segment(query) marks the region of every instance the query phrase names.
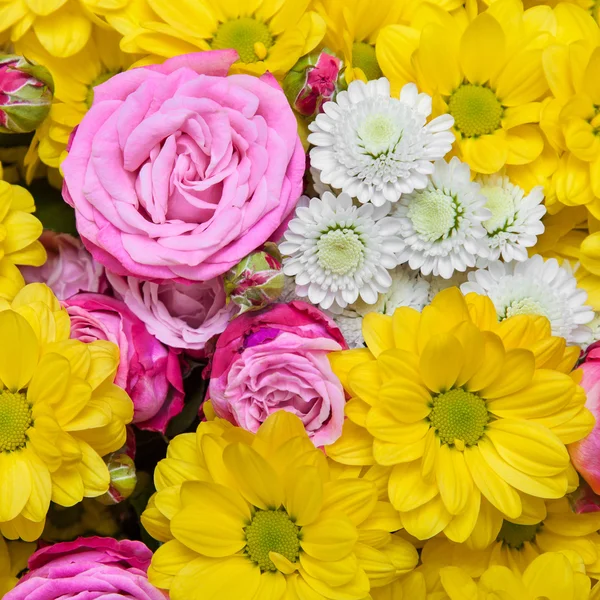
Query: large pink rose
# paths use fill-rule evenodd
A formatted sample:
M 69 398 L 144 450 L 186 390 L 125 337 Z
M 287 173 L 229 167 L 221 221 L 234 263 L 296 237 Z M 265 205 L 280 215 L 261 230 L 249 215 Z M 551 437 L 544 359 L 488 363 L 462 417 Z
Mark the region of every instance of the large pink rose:
M 270 414 L 278 410 L 286 410 L 299 416 L 316 446 L 332 444 L 341 434 L 344 417 L 345 396 L 342 386 L 332 370 L 327 356 L 329 352 L 347 349 L 343 336 L 333 321 L 317 308 L 304 302 L 296 301 L 289 304 L 277 304 L 256 313 L 246 313 L 234 319 L 218 340 L 213 360 L 208 394 L 217 415 L 254 433 Z
M 123 597 L 132 600 L 164 600 L 167 596 L 148 582 L 147 572 L 153 554 L 142 542 L 125 540 L 120 541 L 110 538 L 90 537 L 56 544 L 46 547 L 33 554 L 29 560 L 29 571 L 19 582 L 14 589 L 4 596 L 4 600 L 92 600 L 98 598 L 114 599 Z
M 180 413 L 183 407 L 183 384 L 179 357 L 175 351 L 164 346 L 146 330 L 143 322 L 135 316 L 122 301 L 105 295 L 97 294 L 78 294 L 63 302 L 71 319 L 71 337 L 88 343 L 97 340 L 107 340 L 116 344 L 120 351 L 120 361 L 115 380 L 115 384 L 126 390 L 132 399 L 134 406 L 134 423 L 140 428 L 164 432 L 171 418 Z
M 297 131 L 297 122 L 281 88 L 270 74 L 258 78 L 247 75 L 226 75 L 238 56 L 233 50 L 203 52 L 175 57 L 159 65 L 138 68 L 119 74 L 95 89 L 94 102 L 72 138 L 69 155 L 62 165 L 65 177 L 63 195 L 76 211 L 78 233 L 95 258 L 115 273 L 153 280 L 205 281 L 223 273 L 267 240 L 279 237 L 301 193 L 305 156 Z
M 581 366 L 583 377 L 581 384 L 586 394 L 586 406 L 596 418 L 596 424 L 591 433 L 584 439 L 569 446 L 569 450 L 574 466 L 587 482 L 596 494 L 600 494 L 600 342 L 596 342 L 588 348 L 585 360 Z
M 222 333 L 237 310 L 237 306 L 233 303 L 227 305 L 224 285 L 221 277 L 186 285 L 171 281 L 159 284 L 130 277 L 125 278 L 111 273 L 106 273 L 115 292 L 145 324 L 149 332 L 169 347 L 182 349 L 196 356 L 202 356 L 206 345 L 214 336 Z
M 103 266 L 96 262 L 78 239 L 70 235 L 46 230 L 39 239 L 44 246 L 48 257 L 46 263 L 40 267 L 21 266 L 21 271 L 26 283 L 42 282 L 48 285 L 52 290 L 59 300 L 64 300 L 80 292 L 104 292 L 107 287 Z

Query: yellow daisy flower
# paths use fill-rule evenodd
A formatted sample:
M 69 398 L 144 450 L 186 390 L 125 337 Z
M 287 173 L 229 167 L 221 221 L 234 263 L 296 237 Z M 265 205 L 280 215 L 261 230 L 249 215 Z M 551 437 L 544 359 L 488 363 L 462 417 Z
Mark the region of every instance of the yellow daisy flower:
M 18 575 L 26 568 L 29 557 L 36 549 L 36 544 L 15 541 L 7 542 L 4 538 L 0 536 L 0 599 L 13 588 L 18 581 Z
M 445 566 L 455 566 L 467 571 L 472 577 L 478 577 L 489 567 L 496 565 L 507 567 L 514 571 L 521 573 L 540 555 L 546 552 L 570 551 L 579 556 L 584 565 L 587 575 L 596 579 L 600 576 L 600 513 L 577 514 L 572 511 L 567 498 L 547 502 L 546 514 L 541 522 L 533 523 L 527 519 L 521 525 L 500 519 L 495 527 L 496 540 L 487 548 L 482 550 L 474 549 L 472 543 L 456 544 L 442 537 L 429 540 L 424 547 L 421 557 L 425 568 L 436 571 Z
M 435 114 L 449 113 L 455 118 L 456 154 L 476 172 L 488 174 L 495 173 L 506 165 L 521 165 L 533 162 L 542 154 L 544 143 L 539 127 L 540 100 L 549 89 L 542 70 L 542 48 L 551 40 L 552 14 L 523 13 L 522 4 L 509 0 L 499 0 L 470 21 L 466 10 L 458 11 L 452 15 L 428 5 L 422 18 L 418 10 L 411 28 L 391 24 L 380 32 L 376 46 L 377 58 L 382 71 L 396 90 L 409 82 L 415 82 L 421 91 L 432 94 Z
M 575 560 L 573 565 L 567 556 L 557 552 L 544 554 L 533 561 L 521 576 L 502 566 L 490 567 L 476 583 L 465 571 L 455 567 L 444 567 L 439 571 L 440 587 L 443 594 L 430 596 L 440 600 L 460 600 L 482 598 L 490 598 L 506 600 L 538 600 L 542 598 L 549 600 L 591 600 L 600 597 L 598 585 L 590 595 L 591 585 L 590 579 L 582 572 L 581 566 Z
M 43 230 L 41 222 L 32 214 L 35 210 L 34 199 L 25 188 L 0 180 L 0 298 L 11 299 L 25 283 L 17 267 L 21 265 L 42 266 L 46 260 L 46 253 L 44 248 L 38 240 Z
M 392 467 L 388 488 L 390 501 L 401 512 L 404 529 L 419 539 L 431 538 L 443 530 L 452 541 L 463 542 L 472 534 L 483 506 L 483 498 L 509 519 L 517 519 L 526 508 L 520 493 L 538 498 L 559 499 L 568 491 L 573 472 L 565 445 L 583 438 L 594 426 L 594 417 L 585 407 L 585 392 L 577 384 L 579 373 L 568 375 L 579 355 L 579 348 L 566 348 L 565 339 L 552 337 L 547 319 L 530 315 L 516 315 L 499 323 L 491 299 L 473 294 L 464 297 L 456 287 L 441 291 L 421 313 L 408 307 L 398 308 L 392 317 L 370 312 L 363 321 L 363 335 L 368 348 L 329 354 L 333 369 L 352 398 L 346 405 L 346 420 L 340 440 L 326 448 L 329 457 L 344 464 L 361 465 L 377 464 Z
M 325 32 L 325 23 L 317 13 L 308 9 L 309 0 L 285 0 L 275 3 L 264 0 L 232 0 L 224 4 L 205 0 L 147 0 L 150 6 L 158 16 L 158 20 L 144 22 L 140 27 L 124 37 L 121 47 L 128 52 L 153 56 L 159 59 L 202 50 L 234 48 L 241 57 L 232 70 L 253 74 L 261 74 L 268 71 L 281 78 L 296 62 L 299 58 L 314 49 L 322 39 Z
M 63 506 L 72 506 L 86 497 L 98 497 L 108 490 L 110 477 L 102 456 L 121 447 L 126 439 L 125 424 L 131 421 L 134 407 L 127 394 L 113 383 L 119 359 L 118 348 L 112 343 L 100 341 L 88 344 L 69 339 L 69 317 L 46 285 L 32 284 L 21 289 L 9 308 L 5 300 L 0 306 L 0 409 L 3 417 L 0 421 L 0 531 L 6 538 L 33 541 L 41 535 L 50 501 Z
M 37 157 L 48 166 L 58 168 L 66 155 L 66 147 L 73 128 L 78 125 L 92 104 L 94 96 L 94 87 L 104 82 L 114 75 L 126 69 L 132 64 L 134 57 L 123 53 L 119 47 L 120 36 L 116 32 L 95 25 L 90 40 L 81 51 L 67 58 L 58 58 L 49 54 L 35 38 L 24 40 L 19 46 L 19 51 L 33 60 L 46 66 L 51 73 L 55 83 L 54 99 L 49 115 L 36 132 L 25 163 L 30 169 L 35 162 Z
M 146 0 L 112 0 L 108 3 L 104 0 L 0 0 L 0 35 L 4 33 L 10 36 L 10 40 L 18 47 L 20 42 L 34 37 L 52 56 L 65 58 L 78 53 L 86 46 L 92 34 L 93 22 L 105 22 L 114 23 L 115 29 L 126 31 L 128 21 L 132 24 L 150 14 L 142 7 Z
M 378 488 L 371 478 L 378 479 L 382 473 L 337 469 L 332 474 L 324 454 L 312 445 L 299 419 L 281 410 L 268 418 L 255 435 L 220 420 L 202 423 L 195 434 L 181 434 L 170 442 L 166 459 L 160 462 L 155 471 L 156 492 L 142 516 L 142 524 L 151 535 L 164 543 L 155 554 L 149 572 L 150 581 L 156 586 L 168 590 L 172 600 L 186 600 L 191 597 L 234 597 L 238 600 L 298 600 L 306 598 L 317 600 L 364 600 L 372 586 L 385 585 L 414 568 L 418 560 L 416 551 L 409 542 L 388 533 L 401 527 L 400 519 L 389 503 L 378 499 Z

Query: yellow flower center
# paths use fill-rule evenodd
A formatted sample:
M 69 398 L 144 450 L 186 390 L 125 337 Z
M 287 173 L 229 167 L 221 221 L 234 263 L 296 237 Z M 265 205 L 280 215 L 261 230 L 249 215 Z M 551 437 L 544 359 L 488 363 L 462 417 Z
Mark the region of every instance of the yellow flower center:
M 446 194 L 441 190 L 427 190 L 415 193 L 415 199 L 410 203 L 407 214 L 411 221 L 416 232 L 423 238 L 433 242 L 448 237 L 458 225 L 458 218 L 462 212 L 461 208 L 453 197 Z
M 281 510 L 257 510 L 254 515 L 250 524 L 245 528 L 246 538 L 246 552 L 250 559 L 260 567 L 261 571 L 277 571 L 277 568 L 270 558 L 268 553 L 273 552 L 280 554 L 292 562 L 297 562 L 300 550 L 300 541 L 299 537 L 300 529 L 291 519 L 287 513 Z
M 483 222 L 484 227 L 492 235 L 504 230 L 513 222 L 515 207 L 513 196 L 505 189 L 499 186 L 493 186 L 491 187 L 482 187 L 481 191 L 487 199 L 486 208 L 490 210 L 492 215 L 489 219 Z
M 504 318 L 509 318 L 516 315 L 534 315 L 547 316 L 546 312 L 540 304 L 535 300 L 531 298 L 523 298 L 512 302 L 506 309 Z
M 455 118 L 455 127 L 466 137 L 475 137 L 492 133 L 500 127 L 503 109 L 501 104 L 492 90 L 486 87 L 470 84 L 460 86 L 451 96 L 448 103 L 449 112 Z
M 370 44 L 362 42 L 355 42 L 352 47 L 352 61 L 353 67 L 357 67 L 361 69 L 369 81 L 383 77 L 383 74 L 377 61 L 375 48 Z
M 92 106 L 94 98 L 94 91 L 95 87 L 105 82 L 118 73 L 120 71 L 110 71 L 100 75 L 100 76 L 93 80 L 91 84 L 89 85 L 85 100 L 85 103 L 88 108 Z
M 342 275 L 354 272 L 363 263 L 364 245 L 357 233 L 351 229 L 343 228 L 345 229 L 334 229 L 321 236 L 317 242 L 317 255 L 320 266 L 325 270 L 331 273 Z
M 452 389 L 433 398 L 433 407 L 429 416 L 430 421 L 442 443 L 454 444 L 457 439 L 470 446 L 475 444 L 483 436 L 486 426 L 490 419 L 484 400 L 479 396 L 461 389 Z
M 244 17 L 234 20 L 228 21 L 219 25 L 211 44 L 212 49 L 236 49 L 242 63 L 251 63 L 265 59 L 268 53 L 268 49 L 273 46 L 273 38 L 266 24 L 251 17 Z
M 518 525 L 505 520 L 498 535 L 497 540 L 509 546 L 509 547 L 517 550 L 521 549 L 526 542 L 533 542 L 542 524 L 530 525 Z
M 32 415 L 31 406 L 28 402 L 25 394 L 19 392 L 13 393 L 7 390 L 0 391 L 0 452 L 9 452 L 17 450 L 24 447 L 28 440 L 26 433 L 32 424 Z

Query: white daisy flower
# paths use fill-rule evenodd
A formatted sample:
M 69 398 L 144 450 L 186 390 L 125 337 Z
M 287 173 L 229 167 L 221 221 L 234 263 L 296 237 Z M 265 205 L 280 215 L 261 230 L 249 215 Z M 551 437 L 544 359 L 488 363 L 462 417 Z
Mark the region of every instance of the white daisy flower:
M 587 344 L 591 338 L 591 329 L 585 325 L 594 320 L 594 313 L 591 307 L 585 304 L 587 297 L 586 291 L 577 287 L 577 282 L 567 261 L 560 266 L 556 259 L 552 258 L 545 261 L 539 254 L 523 262 L 503 263 L 499 261 L 492 263 L 485 269 L 480 269 L 468 274 L 469 281 L 461 286 L 461 290 L 464 294 L 472 292 L 488 296 L 494 304 L 499 320 L 503 320 L 517 314 L 532 314 L 546 316 L 551 324 L 553 335 L 564 337 L 569 344 Z
M 389 205 L 377 208 L 370 204 L 355 207 L 347 194 L 336 195 L 326 192 L 321 199 L 312 198 L 307 206 L 298 206 L 285 234 L 285 239 L 279 247 L 284 257 L 284 274 L 295 278 L 297 294 L 326 309 L 337 310 L 355 302 L 359 297 L 368 304 L 376 304 L 379 294 L 387 291 L 393 283 L 389 271 L 399 263 L 396 254 L 401 245 L 398 234 L 399 224 L 397 219 L 388 216 Z
M 434 170 L 425 189 L 404 195 L 394 207 L 393 215 L 401 219 L 402 250 L 399 257 L 401 264 L 407 262 L 411 269 L 420 270 L 423 275 L 431 274 L 449 279 L 455 271 L 462 271 L 475 266 L 477 257 L 487 258 L 489 251 L 486 230 L 482 223 L 491 217 L 491 212 L 485 208 L 486 199 L 481 192 L 479 184 L 471 181 L 469 166 L 454 156 L 448 164 L 443 160 L 436 161 Z
M 438 276 L 429 275 L 425 278 L 429 284 L 429 291 L 428 302 L 429 304 L 439 292 L 451 287 L 459 287 L 468 280 L 468 272 L 460 272 L 456 271 L 448 280 Z
M 432 110 L 432 98 L 424 93 L 419 94 L 415 84 L 407 84 L 402 88 L 399 99 L 390 97 L 390 83 L 386 78 L 366 82 L 358 80 L 351 82 L 347 90 L 337 94 L 336 100 L 323 104 L 323 111 L 309 126 L 311 133 L 307 140 L 315 146 L 310 153 L 311 165 L 320 170 L 321 181 L 343 191 L 363 203 L 371 202 L 377 206 L 383 205 L 386 201 L 395 202 L 404 194 L 427 186 L 427 175 L 433 172 L 432 162 L 449 152 L 455 138 L 451 131 L 454 121 L 452 116 L 445 114 L 427 122 Z
M 544 232 L 544 226 L 541 220 L 547 210 L 543 204 L 544 196 L 542 186 L 535 186 L 528 195 L 519 186 L 512 184 L 507 176 L 499 174 L 480 176 L 476 180 L 481 186 L 481 191 L 487 200 L 486 207 L 491 213 L 491 217 L 482 223 L 488 233 L 490 252 L 489 260 L 496 260 L 501 257 L 506 262 L 515 261 L 525 261 L 528 257 L 527 248 L 534 246 L 537 241 L 537 236 Z
M 401 266 L 390 272 L 392 279 L 392 285 L 388 291 L 380 295 L 375 305 L 369 305 L 360 300 L 350 305 L 339 315 L 332 315 L 350 348 L 357 348 L 364 346 L 364 339 L 362 333 L 362 322 L 365 315 L 371 312 L 376 312 L 391 316 L 398 307 L 405 306 L 421 311 L 428 302 L 429 298 L 429 283 L 417 273 Z

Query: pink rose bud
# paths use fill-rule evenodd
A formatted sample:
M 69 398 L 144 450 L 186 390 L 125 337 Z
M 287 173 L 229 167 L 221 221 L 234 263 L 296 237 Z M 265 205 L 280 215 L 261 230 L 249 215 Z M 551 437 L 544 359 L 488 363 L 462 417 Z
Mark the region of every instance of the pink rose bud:
M 327 356 L 330 352 L 348 349 L 343 336 L 333 321 L 316 307 L 299 301 L 288 304 L 276 304 L 257 312 L 249 312 L 234 319 L 218 339 L 213 359 L 208 394 L 216 415 L 255 433 L 269 415 L 279 410 L 285 410 L 297 415 L 302 421 L 315 446 L 322 446 L 333 443 L 341 434 L 344 417 L 345 396 L 341 383 L 332 370 Z
M 165 600 L 166 594 L 150 584 L 147 578 L 147 572 L 153 554 L 142 542 L 125 540 L 119 541 L 112 538 L 90 537 L 51 545 L 37 551 L 29 560 L 29 571 L 19 582 L 14 589 L 4 596 L 4 600 L 80 600 L 96 598 L 116 598 L 123 597 L 132 600 Z
M 332 100 L 337 88 L 338 77 L 342 66 L 342 61 L 325 49 L 323 51 L 311 54 L 300 59 L 284 79 L 283 88 L 292 107 L 300 114 L 307 117 L 316 116 L 321 110 L 322 105 L 327 101 Z
M 65 300 L 80 292 L 104 292 L 108 286 L 104 274 L 104 269 L 102 265 L 96 262 L 78 239 L 70 235 L 46 230 L 39 239 L 47 251 L 47 262 L 42 267 L 21 267 L 21 271 L 26 283 L 42 282 L 50 287 L 59 300 Z
M 568 446 L 572 461 L 576 469 L 589 485 L 595 494 L 600 494 L 600 341 L 589 347 L 584 361 L 581 367 L 583 374 L 581 384 L 582 388 L 581 392 L 586 394 L 586 406 L 596 418 L 596 424 L 591 433 L 585 438 Z
M 569 498 L 573 510 L 577 513 L 581 513 L 600 512 L 600 498 L 591 488 L 587 482 L 582 481 L 576 491 L 571 494 Z
M 21 56 L 15 55 L 0 55 L 0 133 L 26 133 L 35 130 L 48 115 L 52 102 L 54 85 L 51 74 L 45 67 L 31 63 Z
M 115 380 L 115 384 L 126 390 L 132 399 L 134 406 L 134 417 L 133 422 L 139 428 L 165 433 L 168 422 L 183 409 L 183 383 L 180 363 L 178 355 L 174 350 L 167 348 L 148 332 L 144 324 L 122 301 L 105 295 L 84 293 L 73 296 L 63 303 L 71 319 L 71 337 L 87 343 L 97 340 L 107 340 L 116 344 L 120 351 L 120 361 Z

